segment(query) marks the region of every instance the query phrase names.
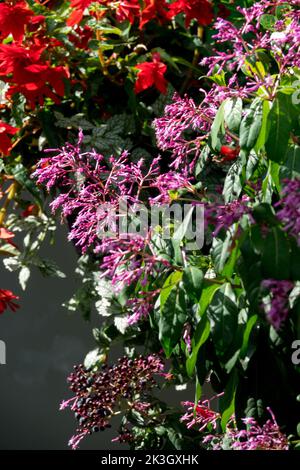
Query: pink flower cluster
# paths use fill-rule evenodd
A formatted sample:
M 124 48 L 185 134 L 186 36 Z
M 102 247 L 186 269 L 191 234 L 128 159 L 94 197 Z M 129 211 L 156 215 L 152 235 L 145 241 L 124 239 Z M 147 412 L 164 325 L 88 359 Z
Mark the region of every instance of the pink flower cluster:
M 160 174 L 159 158 L 155 158 L 147 168 L 142 159 L 135 163 L 130 162 L 126 151 L 119 158 L 111 157 L 107 162 L 104 157 L 93 150 L 89 152 L 82 152 L 83 135 L 80 130 L 78 142 L 74 145 L 68 142 L 62 149 L 50 149 L 46 152 L 55 152 L 54 156 L 41 159 L 34 174 L 39 184 L 45 184 L 48 190 L 56 186 L 61 191 L 51 204 L 51 210 L 55 211 L 60 208 L 65 219 L 72 216 L 73 220 L 68 237 L 84 252 L 91 248 L 102 257 L 100 268 L 105 276 L 109 276 L 116 293 L 124 287 L 139 282 L 142 288 L 163 269 L 169 269 L 169 262 L 155 253 L 151 240 L 151 227 L 147 228 L 148 232 L 140 235 L 119 231 L 117 226 L 121 221 L 120 207 L 125 201 L 129 211 L 135 212 L 140 203 L 148 202 L 150 190 L 153 195 L 150 204 L 170 203 L 169 191 L 185 186 L 190 187 L 189 179 L 172 171 Z M 129 318 L 131 324 L 146 316 L 152 305 L 154 294 L 143 293 L 141 299 L 129 302 L 128 307 L 132 312 Z M 108 227 L 115 230 L 112 236 L 99 236 L 99 231 Z
M 221 396 L 223 394 L 201 401 L 196 405 L 191 402 L 185 402 L 182 404 L 188 408 L 187 412 L 182 416 L 181 421 L 186 423 L 187 429 L 196 428 L 200 433 L 208 429 L 210 433 L 203 437 L 202 443 L 213 450 L 222 450 L 224 438 L 229 445 L 232 450 L 288 450 L 289 447 L 287 437 L 282 433 L 273 413 L 270 408 L 267 408 L 271 416 L 263 425 L 258 424 L 254 418 L 248 417 L 242 420 L 246 427 L 245 429 L 237 429 L 234 415 L 229 421 L 225 434 L 212 433 L 212 430 L 217 431 L 221 418 L 221 414 L 211 408 L 211 401 Z
M 270 300 L 270 304 L 265 307 L 267 317 L 269 322 L 278 330 L 281 326 L 287 319 L 290 307 L 289 304 L 289 295 L 295 285 L 292 281 L 286 280 L 267 279 L 262 282 L 262 287 L 269 290 L 271 298 Z
M 285 0 L 261 0 L 248 8 L 237 7 L 237 9 L 245 19 L 240 27 L 225 19 L 219 18 L 214 25 L 217 32 L 213 37 L 217 43 L 225 43 L 229 46 L 227 51 L 221 52 L 215 49 L 213 56 L 204 58 L 201 65 L 209 66 L 209 74 L 226 69 L 232 72 L 236 72 L 249 63 L 248 61 L 255 57 L 259 59 L 259 55 L 262 50 L 267 51 L 273 59 L 275 59 L 278 66 L 280 75 L 287 73 L 290 66 L 299 67 L 300 61 L 300 53 L 299 42 L 300 38 L 299 9 L 299 2 L 295 0 L 289 2 L 289 6 Z M 252 84 L 257 89 L 264 84 L 268 88 L 273 87 L 275 92 L 276 85 L 269 74 L 263 75 L 258 71 L 252 70 L 253 75 Z M 263 15 L 272 15 L 279 6 L 283 7 L 284 13 L 281 20 L 276 20 L 272 27 L 266 30 L 262 27 L 261 22 Z
M 284 185 L 282 192 L 282 197 L 276 205 L 278 209 L 277 216 L 283 225 L 283 229 L 290 235 L 294 237 L 300 246 L 300 182 L 299 178 L 294 180 L 285 180 Z

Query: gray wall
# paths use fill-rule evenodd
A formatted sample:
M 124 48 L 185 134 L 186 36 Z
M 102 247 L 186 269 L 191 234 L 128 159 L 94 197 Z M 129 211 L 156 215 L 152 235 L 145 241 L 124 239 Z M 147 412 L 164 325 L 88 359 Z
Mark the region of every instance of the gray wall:
M 74 270 L 76 266 L 76 255 L 72 244 L 66 241 L 66 230 L 58 228 L 55 246 L 46 246 L 45 257 L 55 260 L 67 277 L 66 279 L 44 278 L 38 271 L 33 271 L 26 292 L 22 291 L 18 283 L 16 274 L 6 271 L 0 259 L 0 288 L 11 290 L 20 296 L 20 308 L 15 314 L 7 310 L 0 318 L 0 340 L 5 341 L 7 350 L 6 365 L 0 365 L 0 450 L 27 449 L 31 450 L 50 449 L 68 449 L 67 442 L 75 430 L 76 422 L 73 413 L 68 409 L 59 412 L 59 405 L 62 400 L 72 396 L 65 381 L 74 364 L 82 362 L 87 352 L 95 347 L 91 331 L 93 327 L 99 325 L 100 317 L 95 313 L 90 323 L 83 320 L 79 313 L 71 314 L 60 305 L 71 297 L 77 286 Z M 80 449 L 126 449 L 126 446 L 110 442 L 116 435 L 116 422 L 112 429 L 93 435 L 82 441 Z M 161 396 L 177 405 L 183 400 L 194 399 L 193 387 L 189 390 L 176 393 L 167 389 Z M 112 355 L 113 360 L 119 355 L 117 350 Z
M 0 365 L 0 449 L 66 449 L 68 440 L 75 429 L 76 422 L 73 415 L 69 410 L 59 411 L 59 405 L 62 399 L 72 396 L 67 387 L 66 378 L 74 364 L 82 361 L 88 351 L 96 347 L 91 333 L 92 326 L 96 326 L 100 318 L 96 313 L 91 323 L 85 322 L 78 313 L 71 314 L 61 306 L 63 301 L 69 299 L 76 288 L 74 269 L 76 265 L 76 255 L 71 243 L 66 242 L 66 233 L 61 227 L 58 231 L 57 241 L 54 247 L 47 247 L 47 257 L 54 259 L 65 273 L 69 275 L 66 279 L 43 278 L 39 272 L 33 271 L 26 292 L 21 290 L 14 274 L 5 270 L 1 260 L 0 269 L 0 288 L 11 290 L 19 295 L 21 308 L 15 313 L 7 311 L 0 317 L 0 339 L 5 341 L 7 353 L 6 365 Z M 114 431 L 97 434 L 82 442 L 81 449 L 102 449 L 119 447 L 110 442 Z

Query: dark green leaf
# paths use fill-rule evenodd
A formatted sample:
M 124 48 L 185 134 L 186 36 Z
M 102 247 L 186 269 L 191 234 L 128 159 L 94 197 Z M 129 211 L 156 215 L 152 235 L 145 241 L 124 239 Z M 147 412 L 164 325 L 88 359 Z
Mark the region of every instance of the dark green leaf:
M 203 280 L 203 272 L 198 268 L 194 266 L 190 266 L 185 268 L 183 272 L 182 279 L 183 285 L 186 291 L 188 296 L 194 301 L 198 304 L 201 295 Z
M 269 130 L 268 137 L 266 144 L 266 150 L 268 158 L 273 161 L 280 163 L 284 163 L 287 155 L 287 147 L 292 127 L 292 123 L 290 114 L 291 100 L 289 96 L 283 94 L 279 94 L 274 101 L 268 118 L 268 126 Z
M 290 262 L 289 247 L 285 234 L 281 230 L 274 226 L 266 237 L 263 249 L 262 258 L 262 271 L 265 278 L 282 279 L 289 279 Z
M 167 358 L 171 356 L 173 350 L 181 338 L 183 326 L 187 319 L 187 309 L 185 296 L 185 292 L 180 284 L 173 288 L 168 297 L 161 310 L 159 321 L 159 337 Z
M 262 101 L 257 98 L 253 102 L 250 108 L 247 113 L 242 120 L 240 128 L 240 146 L 242 150 L 249 151 L 254 148 L 260 133 L 262 124 L 262 118 L 263 114 Z
M 186 363 L 187 375 L 192 376 L 194 372 L 197 360 L 199 350 L 203 344 L 207 341 L 210 333 L 210 325 L 206 315 L 204 314 L 201 319 L 197 326 L 195 333 L 192 340 L 192 352 L 188 359 L 187 359 Z

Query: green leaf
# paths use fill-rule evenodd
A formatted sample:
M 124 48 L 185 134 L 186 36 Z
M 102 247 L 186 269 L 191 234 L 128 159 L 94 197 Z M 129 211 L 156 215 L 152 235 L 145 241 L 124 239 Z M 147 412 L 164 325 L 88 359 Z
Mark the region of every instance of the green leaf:
M 294 145 L 288 147 L 284 160 L 284 165 L 280 165 L 279 175 L 281 180 L 284 179 L 293 179 L 298 177 L 299 179 L 300 175 L 300 148 L 298 145 Z
M 247 113 L 242 120 L 240 128 L 240 146 L 242 150 L 249 151 L 255 147 L 258 138 L 261 130 L 263 114 L 262 99 L 256 98 L 251 105 Z
M 242 171 L 241 162 L 237 160 L 230 168 L 227 174 L 224 182 L 223 193 L 224 198 L 226 203 L 231 202 L 239 197 L 242 190 L 242 183 L 241 179 L 242 175 L 241 176 Z
M 225 101 L 224 110 L 224 119 L 227 126 L 230 131 L 235 132 L 239 130 L 240 125 L 242 117 L 243 102 L 241 98 L 237 97 L 239 98 L 232 98 L 228 99 Z
M 214 266 L 216 272 L 222 274 L 225 265 L 230 255 L 231 251 L 231 247 L 233 242 L 231 233 L 228 232 L 224 240 L 218 238 L 214 238 L 213 241 L 211 254 Z
M 185 296 L 185 292 L 180 284 L 172 289 L 168 298 L 161 309 L 159 321 L 159 339 L 165 352 L 167 359 L 171 356 L 173 350 L 177 344 L 181 337 L 184 324 L 187 319 L 187 309 Z
M 162 309 L 170 294 L 172 290 L 181 280 L 182 276 L 182 272 L 178 271 L 174 271 L 176 272 L 171 273 L 165 282 L 161 290 L 160 297 L 160 308 Z
M 177 241 L 182 241 L 183 239 L 189 232 L 190 227 L 193 214 L 194 210 L 194 207 L 191 207 L 188 212 L 185 216 L 184 219 L 180 225 L 175 232 L 172 238 Z
M 268 117 L 270 112 L 271 106 L 269 101 L 264 99 L 262 107 L 262 120 L 261 127 L 257 141 L 254 148 L 257 154 L 263 147 L 264 147 L 267 140 L 268 134 Z
M 15 179 L 22 187 L 26 188 L 29 192 L 34 198 L 36 202 L 40 205 L 42 205 L 41 194 L 37 186 L 34 181 L 34 180 L 31 179 L 27 169 L 20 163 L 19 163 L 12 169 L 12 173 L 15 178 Z
M 212 301 L 214 296 L 218 289 L 222 288 L 222 284 L 218 283 L 211 283 L 204 279 L 203 288 L 202 287 L 202 292 L 199 303 L 199 310 L 198 312 L 200 317 L 203 316 L 206 311 L 207 308 Z
M 292 127 L 292 122 L 290 114 L 291 100 L 289 96 L 279 93 L 273 103 L 268 119 L 268 138 L 266 144 L 266 150 L 268 158 L 273 161 L 280 163 L 284 163 L 287 155 L 287 147 Z
M 221 426 L 224 433 L 226 430 L 226 426 L 229 420 L 234 413 L 235 409 L 235 397 L 238 380 L 238 375 L 235 369 L 231 374 L 225 390 L 224 395 L 220 400 L 220 410 L 222 415 L 221 422 Z
M 252 214 L 256 222 L 263 224 L 274 225 L 278 225 L 278 220 L 275 215 L 274 211 L 271 205 L 266 203 L 262 203 L 257 205 L 253 208 Z
M 277 18 L 273 15 L 269 14 L 265 14 L 260 17 L 260 23 L 264 29 L 273 31 L 274 29 L 275 24 L 277 20 Z
M 192 351 L 186 362 L 186 366 L 187 374 L 191 377 L 194 372 L 197 360 L 199 350 L 203 344 L 207 341 L 210 333 L 210 325 L 206 315 L 204 314 L 201 319 L 197 326 L 195 333 L 192 339 Z
M 211 302 L 207 311 L 208 318 L 210 322 L 210 327 L 212 339 L 215 346 L 216 354 L 221 360 L 226 362 L 229 355 L 231 358 L 235 351 L 231 351 L 234 344 L 235 337 L 238 326 L 238 316 L 239 310 L 236 301 L 235 294 L 231 287 L 230 283 L 225 283 L 222 287 L 216 294 Z
M 291 275 L 291 279 L 295 281 L 300 281 L 300 250 L 296 240 L 291 240 L 290 242 L 291 246 L 290 267 Z
M 198 268 L 194 266 L 190 266 L 185 268 L 183 272 L 182 279 L 183 285 L 188 295 L 191 299 L 197 303 L 199 302 L 200 296 L 202 291 L 203 277 L 203 272 Z
M 245 331 L 244 329 L 243 340 L 242 345 L 240 351 L 240 358 L 243 359 L 245 358 L 248 350 L 249 340 L 252 331 L 257 321 L 258 317 L 257 315 L 252 315 L 248 320 L 246 326 Z
M 224 120 L 225 104 L 225 100 L 221 105 L 218 110 L 211 128 L 211 135 L 210 133 L 211 141 L 211 145 L 214 150 L 215 150 L 219 142 L 219 135 L 220 133 L 224 134 L 225 129 L 224 128 Z
M 289 279 L 290 263 L 289 246 L 285 234 L 281 230 L 274 226 L 266 237 L 263 249 L 262 258 L 262 270 L 265 278 L 282 279 Z

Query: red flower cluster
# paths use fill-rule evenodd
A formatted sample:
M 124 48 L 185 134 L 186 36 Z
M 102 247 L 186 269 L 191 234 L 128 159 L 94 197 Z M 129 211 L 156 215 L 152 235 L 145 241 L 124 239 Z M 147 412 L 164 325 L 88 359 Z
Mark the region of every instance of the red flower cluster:
M 213 13 L 212 3 L 207 0 L 177 0 L 170 6 L 171 18 L 181 13 L 185 13 L 185 23 L 188 28 L 193 19 L 196 19 L 200 25 L 207 26 L 212 22 L 214 16 Z
M 22 41 L 25 33 L 25 26 L 42 21 L 45 18 L 41 15 L 37 16 L 36 17 L 33 11 L 28 8 L 26 2 L 22 1 L 18 1 L 17 3 L 9 2 L 4 2 L 0 4 L 0 34 L 3 40 L 11 33 L 16 42 Z
M 0 289 L 0 314 L 1 314 L 8 308 L 9 308 L 14 312 L 20 307 L 16 303 L 12 301 L 20 298 L 11 292 L 12 291 Z
M 82 19 L 84 10 L 89 7 L 93 0 L 71 0 L 71 5 L 70 5 L 74 10 L 68 20 L 67 23 L 68 26 L 74 26 L 74 25 L 79 23 Z
M 142 29 L 147 23 L 153 19 L 157 19 L 158 21 L 163 22 L 170 20 L 172 17 L 169 10 L 169 6 L 165 0 L 145 0 L 145 7 L 141 12 L 139 28 Z
M 46 47 L 33 46 L 30 48 L 15 44 L 2 44 L 0 47 L 0 77 L 10 83 L 11 85 L 7 93 L 8 98 L 18 92 L 22 93 L 26 98 L 33 109 L 37 103 L 43 105 L 45 96 L 51 98 L 54 102 L 59 103 L 59 97 L 64 96 L 64 78 L 69 77 L 66 68 L 62 66 L 51 67 L 49 63 L 44 61 L 41 57 Z M 7 76 L 11 74 L 11 78 Z
M 167 66 L 160 60 L 160 55 L 157 53 L 153 54 L 152 62 L 144 62 L 135 66 L 139 70 L 134 90 L 136 94 L 141 92 L 154 85 L 161 93 L 166 93 L 167 89 L 167 82 L 164 76 L 167 70 Z
M 19 128 L 17 128 L 13 127 L 6 123 L 2 121 L 0 121 L 0 152 L 4 155 L 9 155 L 12 146 L 12 142 L 10 137 L 8 136 L 11 136 L 15 134 L 19 131 Z
M 184 13 L 186 17 L 186 25 L 189 26 L 192 19 L 196 19 L 200 25 L 207 25 L 211 23 L 213 19 L 213 12 L 212 3 L 208 0 L 177 0 L 170 5 L 166 0 L 144 0 L 141 8 L 139 0 L 122 0 L 118 1 L 104 0 L 71 0 L 71 6 L 74 10 L 67 22 L 68 26 L 73 26 L 82 20 L 84 10 L 89 7 L 92 3 L 99 3 L 115 11 L 117 20 L 121 21 L 129 20 L 132 24 L 136 18 L 139 20 L 139 28 L 143 29 L 148 22 L 154 19 L 160 22 L 169 21 L 180 13 Z

